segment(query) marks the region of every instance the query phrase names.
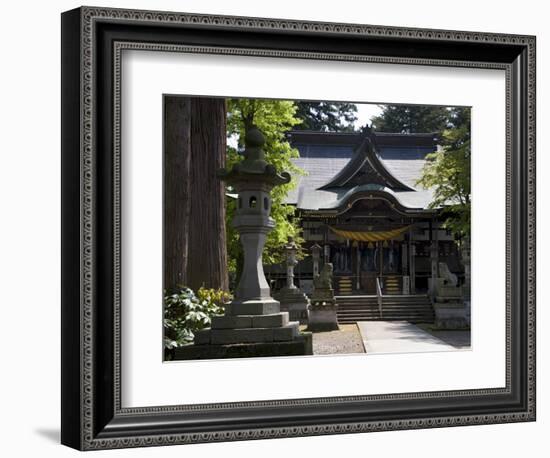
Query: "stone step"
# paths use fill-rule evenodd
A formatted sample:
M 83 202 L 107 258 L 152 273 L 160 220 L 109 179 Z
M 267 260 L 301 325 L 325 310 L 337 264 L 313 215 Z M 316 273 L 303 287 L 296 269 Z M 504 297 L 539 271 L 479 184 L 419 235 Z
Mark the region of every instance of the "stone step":
M 380 316 L 377 296 L 357 296 L 341 298 L 337 296 L 336 300 L 339 306 L 338 311 L 338 319 L 340 323 L 345 324 L 355 323 L 359 321 L 378 321 L 382 320 L 393 321 L 407 321 L 415 323 L 430 323 L 434 322 L 434 312 L 430 300 L 427 295 L 402 295 L 399 286 L 392 278 L 386 284 L 385 294 L 382 298 L 382 319 Z
M 407 307 L 390 307 L 382 306 L 382 309 L 391 312 L 405 312 L 428 311 L 433 311 L 432 307 L 423 306 Z M 341 313 L 354 313 L 358 314 L 363 313 L 367 313 L 379 310 L 379 307 L 372 307 L 360 309 L 354 309 L 340 308 L 339 306 L 338 311 Z
M 341 306 L 357 307 L 377 305 L 379 301 L 349 301 L 346 296 L 342 298 L 336 299 L 336 303 Z M 382 302 L 385 305 L 400 305 L 404 306 L 416 304 L 431 305 L 431 302 L 427 301 L 412 301 L 408 302 L 398 301 L 394 301 L 393 298 L 385 296 Z
M 338 319 L 339 324 L 352 324 L 363 321 L 406 321 L 414 323 L 433 323 L 434 321 L 433 316 L 427 316 L 423 317 L 413 316 L 390 317 L 383 315 L 383 317 L 378 316 L 360 317 L 353 319 Z
M 212 317 L 211 326 L 212 329 L 233 329 L 256 328 L 269 328 L 286 326 L 289 322 L 289 312 L 280 312 L 278 313 L 263 315 L 221 315 Z
M 338 321 L 343 324 L 349 324 L 364 321 L 378 321 L 382 320 L 391 321 L 408 321 L 414 323 L 434 323 L 434 312 L 430 300 L 427 295 L 401 295 L 398 287 L 390 285 L 382 299 L 382 319 L 380 316 L 378 304 L 378 297 L 373 295 L 367 296 L 361 296 L 337 297 L 336 300 L 339 306 L 338 311 Z
M 391 303 L 383 301 L 382 304 L 383 307 L 398 308 L 419 307 L 423 307 L 432 308 L 431 303 L 418 302 L 406 304 L 402 303 Z M 342 310 L 347 308 L 356 310 L 364 308 L 366 309 L 373 308 L 377 308 L 379 303 L 361 304 L 346 304 L 339 301 L 337 303 Z
M 299 322 L 288 322 L 286 325 L 278 327 L 246 328 L 226 329 L 215 329 L 209 328 L 195 332 L 194 345 L 202 345 L 206 344 L 217 345 L 222 345 L 246 343 L 262 343 L 271 342 L 290 341 L 299 336 Z
M 419 312 L 407 313 L 393 314 L 383 311 L 383 315 L 386 316 L 390 316 L 394 317 L 401 316 L 434 316 L 434 314 L 428 311 L 426 312 Z M 342 315 L 338 314 L 338 317 L 341 317 L 342 319 L 362 317 L 363 316 L 379 316 L 378 312 L 374 313 L 370 313 L 351 315 Z
M 424 309 L 402 310 L 389 310 L 383 308 L 382 311 L 386 314 L 396 315 L 401 314 L 434 314 L 434 311 L 431 309 Z M 342 311 L 338 310 L 338 316 L 356 316 L 374 314 L 378 314 L 380 310 L 376 309 L 360 311 Z
M 415 319 L 420 318 L 424 319 L 428 319 L 428 321 L 433 321 L 434 317 L 434 314 L 427 313 L 409 314 L 394 314 L 382 313 L 382 316 L 391 319 L 401 319 L 406 320 L 414 318 Z M 348 316 L 344 316 L 338 315 L 338 322 L 347 321 L 359 321 L 377 318 L 381 315 L 377 313 L 375 314 L 353 315 Z
M 349 302 L 342 298 L 335 301 L 341 307 L 350 307 L 354 308 L 367 307 L 373 307 L 378 305 L 378 301 L 366 302 Z M 384 306 L 398 306 L 405 307 L 415 305 L 423 305 L 431 308 L 431 303 L 423 301 L 412 301 L 407 303 L 401 302 L 397 302 L 393 301 L 389 298 L 384 298 L 382 302 Z
M 429 300 L 429 296 L 422 294 L 415 294 L 411 295 L 402 295 L 397 299 L 408 301 L 406 300 L 416 299 L 420 299 Z M 372 300 L 372 299 L 376 300 L 377 298 L 378 297 L 374 294 L 370 295 L 364 295 L 356 294 L 353 299 L 364 300 Z M 336 295 L 336 300 L 338 297 L 338 295 Z
M 429 311 L 423 312 L 401 313 L 388 313 L 387 311 L 383 311 L 382 316 L 394 317 L 417 316 L 429 316 L 433 317 L 435 315 Z M 378 317 L 380 313 L 376 312 L 377 313 L 369 313 L 349 315 L 345 315 L 339 314 L 337 315 L 338 319 L 357 319 L 361 317 L 365 317 L 374 316 Z

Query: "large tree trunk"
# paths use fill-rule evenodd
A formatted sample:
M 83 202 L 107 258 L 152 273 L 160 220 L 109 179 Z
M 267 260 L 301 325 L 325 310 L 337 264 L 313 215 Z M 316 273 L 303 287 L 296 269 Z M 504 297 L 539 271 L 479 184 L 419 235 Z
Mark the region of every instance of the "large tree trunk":
M 188 235 L 190 224 L 189 214 L 190 210 L 190 182 L 189 177 L 191 152 L 190 147 L 191 107 L 190 99 L 186 97 L 166 97 L 164 105 L 164 187 L 163 191 L 164 209 L 164 289 L 169 290 L 181 285 L 187 285 Z
M 225 188 L 223 182 L 215 175 L 218 169 L 225 166 L 226 148 L 226 108 L 224 99 L 181 97 L 174 96 L 165 98 L 164 167 L 164 287 L 169 290 L 181 284 L 196 290 L 201 286 L 228 289 L 225 219 Z
M 190 223 L 189 227 L 187 283 L 194 290 L 202 286 L 228 290 L 228 283 L 225 220 L 225 185 L 217 176 L 217 171 L 225 166 L 226 152 L 226 108 L 224 99 L 191 97 L 191 151 L 190 174 Z

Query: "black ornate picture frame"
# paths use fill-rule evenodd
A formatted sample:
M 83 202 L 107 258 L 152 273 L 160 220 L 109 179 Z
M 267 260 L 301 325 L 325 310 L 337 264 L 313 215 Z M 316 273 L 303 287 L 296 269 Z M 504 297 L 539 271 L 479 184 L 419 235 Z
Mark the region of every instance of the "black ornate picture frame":
M 535 37 L 528 36 L 346 24 L 82 7 L 62 14 L 62 444 L 82 450 L 223 441 L 527 421 L 535 419 Z M 348 61 L 497 69 L 506 71 L 506 199 L 506 384 L 505 388 L 323 398 L 281 399 L 248 402 L 133 408 L 121 407 L 120 300 L 120 55 L 124 49 Z

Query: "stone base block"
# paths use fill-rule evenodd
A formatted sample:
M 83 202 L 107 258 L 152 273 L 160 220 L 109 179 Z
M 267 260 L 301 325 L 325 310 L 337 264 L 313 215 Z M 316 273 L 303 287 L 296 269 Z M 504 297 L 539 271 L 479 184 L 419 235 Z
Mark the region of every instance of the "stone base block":
M 280 313 L 280 303 L 272 299 L 268 300 L 255 300 L 240 302 L 233 301 L 225 306 L 225 315 L 266 315 Z
M 262 343 L 278 341 L 291 341 L 299 335 L 299 322 L 288 322 L 288 314 L 280 314 L 287 318 L 283 326 L 273 327 L 225 329 L 217 329 L 211 328 L 202 330 L 195 333 L 194 345 L 223 345 L 245 343 Z
M 275 328 L 285 326 L 289 324 L 289 316 L 288 312 L 278 312 L 280 313 L 266 315 L 252 316 L 252 326 L 256 328 Z
M 281 310 L 288 312 L 290 320 L 294 321 L 298 321 L 302 324 L 307 324 L 308 312 L 308 303 L 291 303 L 289 304 L 281 303 Z
M 197 345 L 205 345 L 210 343 L 211 335 L 211 330 L 212 329 L 208 328 L 207 329 L 199 330 L 200 331 L 195 331 L 194 336 L 194 344 Z
M 224 315 L 220 316 L 216 316 L 212 317 L 211 323 L 211 327 L 217 329 L 227 329 L 248 328 L 252 328 L 252 315 Z
M 292 320 L 297 320 L 302 324 L 307 323 L 307 311 L 309 304 L 309 298 L 298 288 L 290 288 L 284 287 L 275 294 L 274 298 L 280 302 L 281 311 L 285 311 L 289 312 L 289 318 Z
M 188 345 L 175 349 L 173 353 L 173 360 L 180 360 L 215 359 L 235 358 L 258 357 L 289 356 L 313 355 L 311 333 L 304 332 L 298 335 L 292 341 L 261 343 L 247 343 L 224 345 Z
M 287 325 L 289 321 L 289 316 L 288 312 L 280 312 L 275 314 L 263 315 L 231 315 L 215 316 L 212 318 L 211 327 L 213 329 L 232 329 L 255 328 L 264 328 L 279 327 Z
M 248 328 L 246 329 L 211 329 L 210 342 L 212 345 L 221 344 L 245 343 L 262 342 L 273 342 L 273 330 L 269 328 Z
M 289 341 L 294 339 L 299 336 L 299 331 L 298 322 L 291 322 L 283 327 L 273 328 L 273 341 L 277 342 L 278 341 Z
M 308 325 L 307 330 L 313 332 L 322 332 L 338 330 L 339 328 L 337 317 L 337 307 L 332 306 L 330 307 L 311 307 L 308 312 Z
M 468 317 L 468 310 L 464 303 L 458 302 L 450 302 L 442 303 L 436 302 L 433 307 L 434 308 L 435 316 L 434 326 L 438 329 L 446 329 L 450 330 L 457 329 L 467 329 L 470 325 Z

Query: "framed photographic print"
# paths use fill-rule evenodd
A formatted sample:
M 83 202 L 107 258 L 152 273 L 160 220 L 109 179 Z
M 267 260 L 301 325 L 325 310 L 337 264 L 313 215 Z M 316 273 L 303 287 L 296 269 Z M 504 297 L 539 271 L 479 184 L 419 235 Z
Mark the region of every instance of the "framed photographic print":
M 527 421 L 535 420 L 535 38 L 530 36 L 83 7 L 62 14 L 62 443 L 83 450 Z

